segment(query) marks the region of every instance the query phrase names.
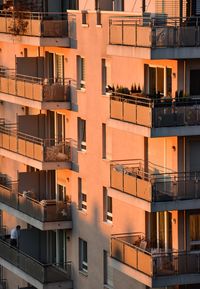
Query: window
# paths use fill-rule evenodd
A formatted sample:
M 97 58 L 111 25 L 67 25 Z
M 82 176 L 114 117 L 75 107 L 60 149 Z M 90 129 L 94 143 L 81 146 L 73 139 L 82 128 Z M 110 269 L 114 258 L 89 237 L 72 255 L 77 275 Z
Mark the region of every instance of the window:
M 198 70 L 194 69 L 196 70 L 190 70 L 190 95 L 199 95 L 200 93 L 200 83 L 199 78 L 200 72 L 199 68 Z
M 84 271 L 82 272 L 87 272 L 88 270 L 88 264 L 87 247 L 87 242 L 82 239 L 79 239 L 79 270 Z
M 108 263 L 109 256 L 108 252 L 104 250 L 103 253 L 103 271 L 104 275 L 103 276 L 104 280 L 102 281 L 104 281 L 104 285 L 108 285 L 105 287 L 113 288 L 113 270 L 111 266 L 109 266 L 109 261 Z
M 56 81 L 62 84 L 64 79 L 64 55 L 54 54 L 54 76 Z
M 102 59 L 102 93 L 103 95 L 106 94 L 107 80 L 107 73 L 106 60 L 104 59 Z
M 112 197 L 107 196 L 107 221 L 112 222 Z
M 112 210 L 113 212 L 112 207 L 112 197 L 108 196 L 107 193 L 107 188 L 104 187 L 103 190 L 104 212 L 104 220 L 105 222 L 109 222 L 112 223 L 113 219 Z
M 106 124 L 102 124 L 102 158 L 105 159 L 106 159 Z
M 96 10 L 96 22 L 97 20 L 96 25 L 101 25 L 101 12 L 98 7 L 98 11 L 96 8 L 97 12 Z
M 114 3 L 114 10 L 117 11 L 124 11 L 124 0 L 115 0 Z
M 171 97 L 172 95 L 172 70 L 171 68 L 157 67 L 149 67 L 148 74 L 149 75 L 148 78 L 149 87 L 148 92 L 150 96 L 155 97 L 156 95 L 160 95 L 160 97 L 164 96 Z
M 56 141 L 57 143 L 61 143 L 65 141 L 66 122 L 66 118 L 64 114 L 62 114 L 55 112 L 54 117 L 54 128 Z
M 83 183 L 82 178 L 79 177 L 78 180 L 78 186 L 79 202 L 79 210 L 87 211 L 87 195 L 84 191 L 83 193 Z
M 83 25 L 87 24 L 87 17 L 88 13 L 87 10 L 82 10 L 82 23 Z
M 148 212 L 146 216 L 148 225 L 146 229 L 147 235 L 148 237 L 151 241 L 153 248 L 157 248 L 162 249 L 166 248 L 168 249 L 172 249 L 172 213 L 170 212 L 164 211 L 166 212 L 149 213 Z
M 189 222 L 190 244 L 190 250 L 199 250 L 200 248 L 200 214 L 191 214 L 189 217 Z
M 86 120 L 84 120 L 80 118 L 78 118 L 78 149 L 82 151 L 86 151 Z
M 85 58 L 83 58 L 79 56 L 77 56 L 77 89 L 85 89 Z
M 57 185 L 57 200 L 60 201 L 64 201 L 65 203 L 66 199 L 66 187 L 64 185 L 58 184 Z

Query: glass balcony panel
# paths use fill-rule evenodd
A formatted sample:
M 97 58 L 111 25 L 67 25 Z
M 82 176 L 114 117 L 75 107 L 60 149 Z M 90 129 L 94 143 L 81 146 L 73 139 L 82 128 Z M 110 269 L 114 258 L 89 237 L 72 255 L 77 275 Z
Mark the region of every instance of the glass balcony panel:
M 47 200 L 37 201 L 37 194 L 35 194 L 35 199 L 28 196 L 28 192 L 24 191 L 23 193 L 18 192 L 18 183 L 14 182 L 6 184 L 0 183 L 0 202 L 9 206 L 33 218 L 42 222 L 52 222 L 67 221 L 71 221 L 71 207 L 69 202 L 60 201 L 52 200 Z
M 200 253 L 196 252 L 183 252 L 160 249 L 151 248 L 149 242 L 147 241 L 142 233 L 133 233 L 130 234 L 113 235 L 111 239 L 111 257 L 151 277 L 156 278 L 154 277 L 168 276 L 188 274 L 200 274 Z M 134 237 L 131 242 L 130 236 Z
M 161 19 L 157 17 L 152 18 L 134 16 L 132 17 L 111 17 L 109 22 L 110 24 L 109 39 L 109 43 L 115 45 L 121 45 L 139 47 L 168 48 L 166 47 L 195 47 L 200 45 L 199 40 L 199 21 L 198 17 L 186 18 L 174 18 L 166 17 L 165 19 Z
M 0 240 L 0 257 L 4 259 L 8 262 L 20 269 L 37 280 L 42 283 L 49 283 L 66 281 L 71 279 L 71 264 L 72 263 L 68 262 L 65 267 L 65 270 L 61 270 L 58 263 L 58 265 L 54 264 L 45 264 L 41 263 L 37 260 L 17 249 L 15 247 L 11 247 L 10 244 L 2 240 Z
M 114 92 L 110 98 L 110 118 L 119 120 L 143 126 L 150 128 L 171 127 L 184 126 L 194 126 L 200 124 L 200 103 L 198 99 L 192 98 L 188 98 L 181 101 L 172 98 L 167 100 L 164 97 L 159 99 L 153 99 L 149 97 L 139 96 L 135 94 L 129 95 L 122 94 Z
M 145 165 L 143 160 L 129 160 L 125 161 L 113 162 L 111 165 L 111 188 L 115 189 L 128 194 L 150 202 L 164 202 L 180 200 L 185 200 L 200 199 L 200 172 L 182 172 L 178 173 L 176 172 L 172 172 L 166 168 L 157 167 L 152 164 L 147 164 Z M 149 169 L 143 169 L 146 165 Z M 154 173 L 156 171 L 159 173 Z
M 0 126 L 0 146 L 4 149 L 11 151 L 38 161 L 49 162 L 65 162 L 71 160 L 71 149 L 70 140 L 64 140 L 57 142 L 57 139 L 41 139 L 24 133 L 18 132 L 15 125 L 6 125 L 2 123 Z

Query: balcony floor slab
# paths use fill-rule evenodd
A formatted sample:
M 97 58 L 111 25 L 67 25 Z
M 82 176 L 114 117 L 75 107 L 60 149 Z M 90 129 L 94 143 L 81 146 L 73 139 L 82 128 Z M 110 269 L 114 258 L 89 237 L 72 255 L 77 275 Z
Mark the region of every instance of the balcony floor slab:
M 181 285 L 192 284 L 199 284 L 200 280 L 200 274 L 190 274 L 166 276 L 152 277 L 149 276 L 130 267 L 118 261 L 113 258 L 112 257 L 110 262 L 112 267 L 117 270 L 126 275 L 151 288 L 159 288 L 169 286 Z
M 200 48 L 200 47 L 180 47 L 158 48 L 144 47 L 140 47 L 117 45 L 108 45 L 107 48 L 107 54 L 111 56 L 132 57 L 132 58 L 147 59 L 151 60 L 162 59 L 194 59 L 199 58 Z
M 4 33 L 0 33 L 2 42 L 6 42 L 19 44 L 23 44 L 35 46 L 50 47 L 70 47 L 70 39 L 67 37 L 48 37 L 30 36 L 23 36 L 17 35 L 17 36 L 10 34 Z
M 71 165 L 72 166 L 70 161 L 62 162 L 44 162 L 35 160 L 25 156 L 19 154 L 5 149 L 0 148 L 0 155 L 14 160 L 22 163 L 36 168 L 40 170 L 47 170 L 66 169 L 71 169 Z
M 194 126 L 183 126 L 171 127 L 151 128 L 140 125 L 135 124 L 113 119 L 109 119 L 107 123 L 108 126 L 112 128 L 118 129 L 123 131 L 146 137 L 152 138 L 161 137 L 182 136 L 195 136 L 199 135 L 200 131 L 200 127 L 198 125 Z
M 20 219 L 29 224 L 42 231 L 52 230 L 61 229 L 72 229 L 72 221 L 65 221 L 47 222 L 42 222 L 24 213 L 5 204 L 0 202 L 0 210 L 4 210 L 8 213 L 14 216 L 19 219 Z
M 67 109 L 67 110 L 71 108 L 71 103 L 69 102 L 42 102 L 21 97 L 9 94 L 4 93 L 0 93 L 0 100 L 3 101 L 20 105 L 30 107 L 41 110 L 44 109 L 52 110 L 63 109 Z
M 44 284 L 40 282 L 23 271 L 10 263 L 2 258 L 0 258 L 0 265 L 4 267 L 8 270 L 15 274 L 38 289 L 72 289 L 73 287 L 72 281 L 68 280 L 67 280 L 63 282 L 57 282 Z
M 126 203 L 133 206 L 141 209 L 148 212 L 155 212 L 170 211 L 185 210 L 196 209 L 200 209 L 200 199 L 184 200 L 165 201 L 163 202 L 149 202 L 145 200 L 138 198 L 137 197 L 120 191 L 109 187 L 108 191 L 108 195 L 113 198 Z

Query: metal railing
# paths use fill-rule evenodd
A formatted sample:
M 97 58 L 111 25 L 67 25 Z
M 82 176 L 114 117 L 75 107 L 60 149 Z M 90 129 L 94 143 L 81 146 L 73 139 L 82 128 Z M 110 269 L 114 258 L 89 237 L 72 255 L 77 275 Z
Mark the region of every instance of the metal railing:
M 0 148 L 2 148 L 19 154 L 41 162 L 64 162 L 71 161 L 71 139 L 64 139 L 62 140 L 54 138 L 55 139 L 43 139 L 26 134 L 18 131 L 16 124 L 8 124 L 2 123 L 0 126 Z
M 175 251 L 169 250 L 167 251 L 163 249 L 156 249 L 155 247 L 151 247 L 151 242 L 145 239 L 144 234 L 140 233 L 131 233 L 127 234 L 123 234 L 113 235 L 111 238 L 111 257 L 151 277 L 168 276 L 187 274 L 200 274 L 200 253 L 198 252 Z
M 0 257 L 34 278 L 40 282 L 44 284 L 45 283 L 50 283 L 66 281 L 71 280 L 71 262 L 67 262 L 65 268 L 65 270 L 62 269 L 63 265 L 64 264 L 44 264 L 35 259 L 16 248 L 11 246 L 10 245 L 10 244 L 0 239 Z
M 200 46 L 200 17 L 184 17 L 180 18 L 160 17 L 149 17 L 125 16 L 123 17 L 111 17 L 109 21 L 109 44 L 139 47 L 165 48 L 168 47 L 196 47 Z
M 18 193 L 18 182 L 12 182 L 8 184 L 0 184 L 0 202 L 5 204 L 31 217 L 42 222 L 49 222 L 68 221 L 72 221 L 71 212 L 71 205 L 69 202 L 52 200 L 44 200 L 40 201 L 35 198 L 35 199 L 28 196 L 28 192 Z
M 8 285 L 7 279 L 0 279 L 0 285 L 2 289 L 6 289 Z
M 16 70 L 2 70 L 0 73 L 0 92 L 36 101 L 45 102 L 70 102 L 71 98 L 70 94 L 70 90 L 71 80 L 69 79 L 65 79 L 61 78 L 57 79 L 45 78 L 41 78 L 24 75 L 16 74 Z
M 150 202 L 163 202 L 181 200 L 185 200 L 200 199 L 200 171 L 192 172 L 173 172 L 164 168 L 159 167 L 154 165 L 150 163 L 144 164 L 144 161 L 140 160 L 131 160 L 129 161 L 118 161 L 111 164 L 110 179 L 110 184 L 111 188 L 116 189 L 128 194 L 147 201 Z
M 153 99 L 146 97 L 135 95 L 127 95 L 119 93 L 113 93 L 110 97 L 110 118 L 119 120 L 151 128 L 183 126 L 191 126 L 200 125 L 200 99 L 190 98 L 181 99 L 169 98 Z
M 0 10 L 0 33 L 5 33 L 17 35 L 22 35 L 42 37 L 68 37 L 68 23 L 70 15 L 66 13 L 46 12 L 36 12 L 20 11 Z

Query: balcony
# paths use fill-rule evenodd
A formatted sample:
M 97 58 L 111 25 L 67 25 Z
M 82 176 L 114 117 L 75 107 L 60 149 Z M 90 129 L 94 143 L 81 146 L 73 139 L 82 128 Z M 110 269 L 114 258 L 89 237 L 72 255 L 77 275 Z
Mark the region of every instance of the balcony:
M 0 100 L 5 101 L 24 106 L 32 107 L 40 110 L 45 109 L 51 110 L 62 109 L 71 109 L 70 84 L 70 79 L 59 79 L 58 81 L 54 79 L 49 79 L 33 77 L 24 75 L 16 74 L 16 71 L 12 70 L 5 70 L 0 73 Z
M 17 182 L 13 182 L 7 183 L 1 180 L 0 181 L 0 209 L 4 210 L 18 218 L 41 230 L 71 229 L 72 225 L 71 206 L 69 202 L 65 201 L 59 201 L 48 199 L 39 200 L 39 194 L 32 193 L 31 191 L 24 191 L 19 194 L 19 185 Z
M 33 286 L 39 289 L 43 289 L 48 288 L 51 286 L 56 289 L 62 288 L 72 288 L 71 273 L 71 263 L 69 262 L 65 264 L 65 268 L 63 269 L 57 264 L 49 263 L 43 263 L 34 258 L 30 255 L 14 247 L 11 247 L 9 243 L 1 239 L 0 242 L 0 264 L 4 267 L 29 283 Z
M 146 169 L 143 161 L 139 160 L 132 160 L 128 161 L 124 161 L 113 163 L 111 165 L 109 195 L 120 200 L 149 212 L 157 212 L 162 211 L 200 209 L 200 172 L 191 172 L 185 173 L 172 172 L 169 170 L 159 167 L 154 166 L 151 164 L 146 164 Z
M 41 170 L 53 170 L 61 168 L 71 168 L 71 140 L 67 139 L 62 140 L 52 139 L 43 139 L 26 134 L 18 131 L 16 124 L 5 124 L 4 120 L 1 120 L 0 125 L 0 154 L 6 157 L 11 158 L 15 160 L 31 166 Z
M 116 128 L 147 137 L 156 137 L 179 136 L 186 136 L 199 135 L 200 115 L 200 103 L 199 99 L 191 98 L 187 98 L 180 100 L 170 98 L 168 99 L 163 98 L 159 99 L 153 99 L 148 97 L 144 97 L 140 95 L 127 95 L 114 92 L 110 98 L 110 119 L 108 123 L 110 127 Z
M 129 234 L 113 235 L 111 239 L 111 250 L 112 266 L 116 269 L 144 284 L 152 288 L 161 288 L 159 287 L 187 284 L 198 284 L 200 280 L 200 253 L 198 252 L 165 251 L 164 249 L 157 249 L 146 240 L 143 234 L 139 233 Z
M 21 43 L 29 45 L 40 46 L 45 46 L 70 47 L 70 41 L 68 33 L 68 27 L 69 23 L 74 16 L 70 14 L 64 13 L 39 12 L 17 11 L 12 11 L 0 10 L 0 26 L 1 40 L 5 42 L 12 42 Z
M 178 18 L 158 17 L 154 18 L 150 17 L 130 17 L 126 16 L 124 17 L 111 17 L 109 23 L 109 45 L 106 52 L 110 55 L 113 55 L 146 59 L 183 59 L 198 58 L 200 43 L 200 29 L 199 31 L 200 23 L 198 17 L 186 18 Z

